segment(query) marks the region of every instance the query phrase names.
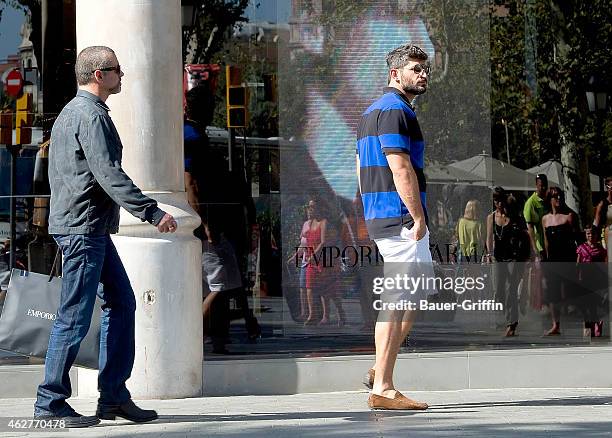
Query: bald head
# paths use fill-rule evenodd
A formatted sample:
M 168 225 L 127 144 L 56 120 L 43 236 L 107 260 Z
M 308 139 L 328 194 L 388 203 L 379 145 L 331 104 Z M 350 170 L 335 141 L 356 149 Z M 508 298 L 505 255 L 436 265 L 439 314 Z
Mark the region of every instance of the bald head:
M 94 72 L 95 70 L 113 67 L 113 61 L 115 58 L 115 52 L 107 46 L 91 46 L 82 50 L 77 57 L 75 67 L 77 82 L 79 86 L 86 85 L 92 82 L 94 78 Z

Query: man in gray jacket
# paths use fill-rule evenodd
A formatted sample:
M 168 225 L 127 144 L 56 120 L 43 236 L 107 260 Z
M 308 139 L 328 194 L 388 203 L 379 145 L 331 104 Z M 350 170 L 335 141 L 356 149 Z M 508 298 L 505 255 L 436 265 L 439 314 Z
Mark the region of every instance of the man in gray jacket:
M 154 225 L 163 233 L 176 231 L 177 223 L 173 217 L 160 209 L 155 201 L 142 194 L 121 167 L 122 144 L 105 102 L 109 96 L 120 92 L 123 73 L 113 50 L 102 45 L 83 49 L 77 57 L 75 69 L 79 89 L 76 96 L 62 110 L 53 126 L 49 156 L 49 176 L 51 191 L 49 229 L 63 254 L 63 278 L 60 304 L 50 337 L 45 366 L 45 379 L 38 389 L 34 412 L 35 417 L 61 417 L 68 427 L 85 427 L 98 424 L 101 419 L 114 419 L 118 416 L 138 423 L 157 419 L 156 411 L 139 409 L 132 401 L 126 383 L 133 367 L 135 352 L 134 330 L 135 298 L 126 272 L 110 237 L 119 230 L 119 210 L 121 206 L 135 216 Z M 74 411 L 65 400 L 71 396 L 69 372 L 89 328 L 97 292 L 103 301 L 101 325 L 98 388 L 100 392 L 96 416 L 82 416 Z

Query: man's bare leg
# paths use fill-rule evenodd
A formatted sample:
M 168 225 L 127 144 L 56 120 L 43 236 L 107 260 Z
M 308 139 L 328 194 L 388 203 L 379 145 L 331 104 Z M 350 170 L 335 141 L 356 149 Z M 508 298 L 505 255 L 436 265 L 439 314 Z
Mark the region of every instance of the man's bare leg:
M 406 311 L 403 316 L 401 324 L 401 335 L 398 339 L 399 342 L 397 346 L 398 353 L 401 347 L 401 346 L 409 334 L 412 328 L 416 315 L 416 311 Z M 372 368 L 373 370 L 377 370 L 378 357 L 376 357 L 376 361 Z M 375 341 L 376 343 L 376 336 Z
M 397 356 L 402 339 L 403 312 L 381 312 L 375 327 L 376 365 L 376 371 L 372 393 L 378 395 L 390 398 L 395 397 L 395 390 L 393 382 L 393 372 Z
M 373 390 L 368 399 L 368 406 L 372 409 L 415 410 L 426 410 L 428 407 L 427 403 L 420 402 L 407 398 L 395 389 L 393 382 L 393 371 L 401 344 L 410 330 L 416 312 L 390 312 L 397 315 L 386 315 L 389 321 L 379 319 L 375 327 L 376 360 L 377 368 L 374 378 Z
M 210 320 L 211 308 L 214 301 L 219 293 L 220 292 L 210 292 L 203 301 L 202 309 L 203 313 L 203 319 L 204 335 L 208 334 L 208 330 L 210 327 Z
M 413 324 L 417 314 L 417 311 L 405 311 L 402 322 L 402 335 L 400 339 L 398 347 L 398 351 L 408 336 L 413 326 Z

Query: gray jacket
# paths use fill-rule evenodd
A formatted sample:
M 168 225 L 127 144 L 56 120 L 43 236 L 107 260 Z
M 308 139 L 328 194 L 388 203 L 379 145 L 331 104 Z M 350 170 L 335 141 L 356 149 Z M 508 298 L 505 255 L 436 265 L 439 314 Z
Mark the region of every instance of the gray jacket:
M 84 90 L 79 90 L 76 95 L 62 110 L 53 126 L 49 151 L 49 179 L 51 191 L 49 226 L 49 234 L 104 234 L 117 233 L 119 226 L 119 208 L 122 207 L 135 216 L 154 225 L 160 222 L 165 212 L 158 208 L 157 202 L 143 195 L 141 191 L 124 172 L 121 165 L 123 147 L 117 131 L 108 113 L 109 109 L 100 98 Z

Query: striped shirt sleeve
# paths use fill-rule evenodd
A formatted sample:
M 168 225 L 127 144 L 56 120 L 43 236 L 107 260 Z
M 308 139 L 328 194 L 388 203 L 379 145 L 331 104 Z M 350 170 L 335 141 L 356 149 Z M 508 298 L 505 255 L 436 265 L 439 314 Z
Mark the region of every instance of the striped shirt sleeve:
M 378 118 L 377 134 L 383 153 L 396 152 L 403 152 L 409 154 L 411 146 L 410 134 L 408 130 L 408 122 L 406 112 L 402 109 L 390 109 L 385 111 L 381 111 Z

